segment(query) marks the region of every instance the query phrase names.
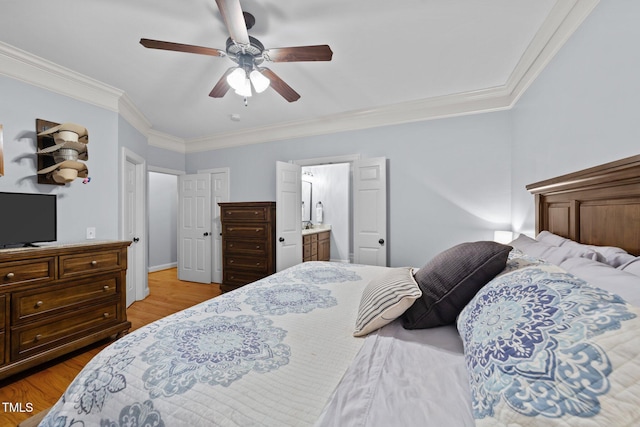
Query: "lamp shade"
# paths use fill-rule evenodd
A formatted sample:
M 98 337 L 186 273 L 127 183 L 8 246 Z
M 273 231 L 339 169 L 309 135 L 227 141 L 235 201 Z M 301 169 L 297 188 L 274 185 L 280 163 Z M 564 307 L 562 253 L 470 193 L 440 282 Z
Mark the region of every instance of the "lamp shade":
M 239 67 L 230 73 L 227 77 L 227 82 L 233 89 L 237 91 L 245 85 L 245 81 L 247 78 L 245 70 Z
M 245 78 L 243 83 L 239 87 L 235 89 L 235 93 L 241 96 L 246 97 L 251 97 L 252 95 L 251 84 L 249 79 Z
M 270 84 L 270 80 L 266 77 L 258 70 L 254 69 L 249 76 L 254 88 L 257 93 L 261 93 L 268 88 Z

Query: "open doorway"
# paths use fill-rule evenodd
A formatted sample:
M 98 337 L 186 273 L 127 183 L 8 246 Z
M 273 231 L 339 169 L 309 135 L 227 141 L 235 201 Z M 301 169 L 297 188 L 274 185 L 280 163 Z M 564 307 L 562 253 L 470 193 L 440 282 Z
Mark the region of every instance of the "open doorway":
M 302 167 L 302 207 L 303 221 L 308 221 L 314 224 L 323 224 L 331 227 L 330 240 L 330 257 L 331 261 L 348 263 L 353 262 L 353 200 L 351 163 L 340 163 L 324 164 Z M 321 205 L 322 214 L 318 213 Z
M 148 219 L 148 272 L 154 272 L 177 267 L 177 238 L 178 174 L 151 168 L 148 172 Z

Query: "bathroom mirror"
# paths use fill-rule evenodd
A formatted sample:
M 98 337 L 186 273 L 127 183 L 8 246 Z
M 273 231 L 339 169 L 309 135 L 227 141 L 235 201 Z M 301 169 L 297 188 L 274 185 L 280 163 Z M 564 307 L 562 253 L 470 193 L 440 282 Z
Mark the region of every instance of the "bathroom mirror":
M 311 222 L 312 218 L 312 212 L 311 208 L 312 204 L 312 183 L 308 181 L 303 180 L 301 183 L 302 187 L 301 191 L 302 209 L 302 221 L 307 221 Z

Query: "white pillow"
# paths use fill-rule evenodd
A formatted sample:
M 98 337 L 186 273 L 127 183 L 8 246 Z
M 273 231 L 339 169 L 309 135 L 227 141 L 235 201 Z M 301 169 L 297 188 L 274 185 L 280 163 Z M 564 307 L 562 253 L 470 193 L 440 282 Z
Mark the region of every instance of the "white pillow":
M 595 260 L 599 260 L 599 254 L 595 251 L 589 248 L 583 247 L 562 247 L 554 246 L 536 240 L 522 234 L 509 244 L 527 255 L 542 259 L 552 264 L 557 265 L 570 258 L 579 257 Z
M 623 249 L 618 247 L 589 245 L 579 243 L 574 241 L 552 233 L 545 230 L 540 232 L 535 239 L 553 246 L 590 249 L 597 252 L 598 256 L 597 260 L 616 268 L 624 264 L 629 262 L 635 258 L 634 256 L 629 254 Z
M 366 335 L 386 325 L 401 316 L 416 300 L 422 296 L 422 292 L 414 278 L 411 267 L 403 267 L 401 268 L 392 268 L 379 277 L 372 279 L 363 291 L 360 303 L 356 325 L 353 335 L 357 337 Z
M 546 243 L 553 246 L 560 246 L 566 241 L 570 239 L 568 239 L 550 232 L 545 230 L 543 230 L 536 236 L 536 240 Z
M 640 277 L 602 263 L 584 258 L 571 258 L 561 263 L 560 267 L 570 273 L 584 280 L 591 285 L 598 287 L 620 296 L 626 301 L 631 304 L 640 307 Z
M 640 257 L 634 257 L 633 259 L 617 268 L 619 268 L 619 269 L 637 276 L 640 276 Z

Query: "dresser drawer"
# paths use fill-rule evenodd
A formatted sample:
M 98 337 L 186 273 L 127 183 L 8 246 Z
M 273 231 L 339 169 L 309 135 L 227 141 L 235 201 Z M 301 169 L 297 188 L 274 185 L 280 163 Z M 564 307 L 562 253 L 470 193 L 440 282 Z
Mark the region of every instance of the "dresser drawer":
M 228 270 L 248 270 L 256 272 L 267 273 L 268 271 L 268 263 L 266 257 L 254 257 L 234 256 L 230 255 L 224 258 L 224 268 Z
M 14 262 L 5 262 L 0 265 L 0 285 L 15 284 L 53 280 L 55 277 L 55 257 L 40 258 Z
M 223 207 L 222 214 L 225 221 L 267 221 L 269 218 L 269 208 L 265 207 Z
M 223 235 L 225 239 L 244 239 L 249 238 L 262 239 L 266 239 L 268 235 L 268 227 L 261 225 L 254 225 L 250 226 L 248 225 L 234 224 L 223 224 Z
M 241 286 L 261 279 L 267 276 L 267 274 L 255 272 L 245 272 L 233 271 L 225 270 L 223 274 L 223 284 L 226 285 L 237 286 Z
M 265 243 L 261 241 L 239 240 L 232 240 L 228 239 L 224 241 L 224 249 L 227 254 L 245 254 L 266 255 L 267 253 L 266 247 Z
M 43 288 L 33 289 L 28 291 L 16 292 L 12 294 L 13 318 L 14 323 L 62 311 L 78 304 L 84 304 L 98 299 L 115 296 L 117 292 L 117 286 L 119 279 L 119 275 L 114 275 L 92 280 L 86 280 L 70 283 L 60 284 Z
M 70 341 L 80 336 L 86 336 L 91 330 L 99 331 L 117 322 L 118 304 L 114 302 L 71 313 L 63 318 L 61 317 L 49 322 L 40 322 L 36 325 L 31 325 L 13 328 L 11 332 L 12 350 L 11 359 L 16 360 L 26 358 L 32 354 L 40 352 L 50 347 L 54 347 L 62 344 L 66 341 Z
M 101 251 L 99 252 L 86 252 L 79 254 L 67 255 L 59 257 L 59 270 L 60 278 L 72 277 L 74 276 L 117 269 L 120 270 L 123 262 L 120 251 Z

